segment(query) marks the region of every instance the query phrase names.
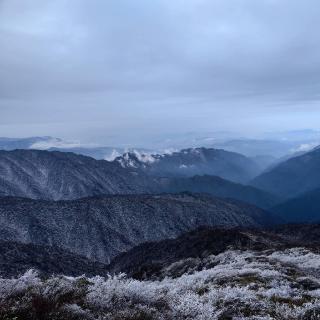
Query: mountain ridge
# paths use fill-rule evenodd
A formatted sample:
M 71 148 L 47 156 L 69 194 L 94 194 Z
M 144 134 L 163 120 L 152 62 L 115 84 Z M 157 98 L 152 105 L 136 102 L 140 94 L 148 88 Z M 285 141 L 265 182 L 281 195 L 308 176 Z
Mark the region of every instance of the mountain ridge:
M 72 199 L 99 194 L 128 193 L 134 193 L 147 192 L 146 187 L 152 191 L 152 187 L 150 178 L 145 178 L 144 174 L 139 174 L 134 170 L 124 170 L 118 163 L 101 160 L 96 160 L 90 157 L 67 152 L 53 151 L 27 150 L 15 150 L 13 151 L 0 151 L 0 194 L 4 195 L 26 197 L 38 199 L 58 200 L 65 199 Z
M 122 156 L 114 159 L 126 168 L 136 168 L 151 176 L 162 177 L 190 177 L 196 175 L 211 175 L 218 176 L 231 181 L 240 183 L 247 182 L 259 173 L 259 167 L 256 162 L 249 158 L 236 152 L 226 151 L 222 149 L 206 148 L 190 148 L 166 154 L 142 155 L 135 153 L 127 153 Z
M 292 198 L 309 191 L 320 188 L 320 148 L 316 148 L 309 152 L 304 154 L 290 159 L 281 163 L 270 170 L 262 174 L 251 181 L 250 184 L 255 187 L 278 195 L 287 198 Z

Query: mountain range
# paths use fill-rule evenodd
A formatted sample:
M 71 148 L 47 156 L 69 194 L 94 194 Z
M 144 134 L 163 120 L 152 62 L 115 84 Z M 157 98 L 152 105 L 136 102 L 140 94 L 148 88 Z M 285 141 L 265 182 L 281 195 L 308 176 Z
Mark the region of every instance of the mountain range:
M 202 148 L 200 149 L 188 149 L 168 155 L 143 155 L 135 153 L 128 153 L 112 161 L 98 160 L 73 153 L 53 151 L 27 150 L 0 151 L 0 196 L 25 197 L 35 199 L 58 200 L 72 200 L 85 197 L 108 194 L 144 194 L 177 193 L 187 191 L 197 193 L 207 193 L 215 196 L 240 200 L 266 209 L 273 210 L 287 221 L 317 221 L 318 199 L 317 195 L 320 188 L 320 149 L 316 148 L 312 151 L 285 161 L 273 167 L 252 180 L 248 186 L 227 180 L 221 176 L 211 175 L 216 173 L 225 176 L 224 172 L 231 172 L 228 168 L 233 167 L 233 175 L 249 177 L 248 172 L 255 167 L 249 159 L 240 155 L 219 150 Z M 240 159 L 239 166 L 232 165 Z M 292 211 L 292 219 L 289 218 Z
M 263 135 L 258 138 L 249 138 L 241 137 L 235 139 L 234 136 L 226 133 L 211 132 L 200 136 L 194 133 L 184 134 L 178 139 L 172 139 L 172 136 L 164 140 L 160 138 L 153 142 L 138 148 L 131 145 L 114 147 L 109 144 L 104 145 L 89 143 L 82 143 L 78 141 L 71 141 L 49 136 L 45 136 L 21 138 L 12 138 L 0 137 L 0 149 L 4 150 L 25 149 L 34 149 L 72 152 L 89 156 L 99 159 L 107 159 L 112 160 L 117 154 L 120 155 L 126 152 L 126 150 L 135 150 L 144 153 L 150 153 L 152 149 L 154 153 L 166 153 L 170 150 L 177 150 L 189 148 L 198 148 L 200 147 L 220 149 L 242 154 L 251 158 L 264 159 L 259 165 L 263 165 L 267 160 L 269 165 L 275 160 L 285 157 L 288 157 L 296 152 L 306 152 L 320 144 L 320 135 L 318 131 L 308 130 L 303 131 L 283 132 Z
M 43 150 L 52 151 L 69 152 L 94 158 L 98 160 L 109 160 L 111 161 L 118 156 L 120 156 L 129 150 L 137 152 L 146 153 L 151 152 L 144 148 L 136 148 L 132 149 L 123 147 L 117 147 L 103 146 L 92 144 L 82 144 L 76 141 L 67 141 L 62 139 L 49 136 L 41 136 L 39 137 L 17 138 L 12 138 L 0 137 L 0 150 L 12 151 L 17 149 L 34 150 Z
M 72 199 L 101 194 L 138 193 L 143 193 L 148 191 L 152 191 L 152 180 L 140 173 L 139 175 L 134 169 L 128 170 L 123 168 L 116 162 L 110 162 L 102 160 L 96 160 L 92 158 L 65 152 L 54 152 L 34 150 L 15 150 L 13 151 L 0 151 L 0 195 L 11 196 L 26 197 L 36 199 L 48 199 L 53 200 L 68 199 Z
M 25 197 L 35 199 L 60 200 L 68 200 L 104 194 L 126 194 L 174 192 L 188 191 L 195 192 L 204 192 L 219 196 L 233 198 L 244 201 L 266 208 L 273 206 L 280 202 L 279 198 L 266 192 L 231 182 L 218 177 L 208 176 L 182 177 L 173 177 L 163 178 L 151 175 L 145 170 L 141 169 L 143 162 L 139 162 L 139 166 L 123 166 L 118 159 L 114 161 L 97 160 L 84 156 L 66 152 L 31 150 L 15 150 L 13 151 L 0 151 L 0 195 L 7 196 Z
M 84 270 L 89 273 L 92 268 L 91 261 L 99 261 L 103 273 L 105 264 L 111 261 L 115 256 L 147 241 L 156 241 L 174 238 L 183 233 L 202 226 L 247 227 L 263 227 L 277 223 L 290 222 L 319 222 L 320 170 L 320 149 L 318 148 L 282 162 L 254 178 L 260 169 L 252 159 L 236 153 L 215 149 L 193 148 L 162 155 L 152 155 L 133 152 L 117 157 L 112 161 L 100 160 L 69 152 L 34 150 L 24 150 L 0 151 L 0 240 L 5 241 L 5 248 L 18 248 L 27 252 L 26 261 L 36 259 L 43 270 L 45 257 L 49 256 L 52 247 L 52 256 L 61 256 L 66 262 L 74 260 L 76 264 L 83 259 Z M 68 269 L 68 265 L 50 266 L 50 270 Z M 9 249 L 3 255 L 10 262 L 12 257 Z M 37 258 L 37 246 L 46 254 Z M 250 185 L 241 184 L 235 181 L 248 182 L 251 178 Z

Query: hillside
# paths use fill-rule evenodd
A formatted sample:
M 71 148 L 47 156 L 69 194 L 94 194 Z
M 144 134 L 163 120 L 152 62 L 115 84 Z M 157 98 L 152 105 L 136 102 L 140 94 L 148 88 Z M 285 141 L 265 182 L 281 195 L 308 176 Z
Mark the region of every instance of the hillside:
M 225 251 L 217 254 L 204 253 L 202 257 L 197 256 L 179 260 L 165 267 L 160 274 L 153 273 L 155 280 L 143 281 L 134 279 L 123 274 L 106 277 L 69 277 L 58 275 L 43 279 L 34 271 L 30 270 L 20 277 L 5 279 L 1 279 L 0 306 L 0 316 L 4 319 L 39 319 L 43 320 L 62 319 L 86 320 L 99 319 L 122 320 L 126 319 L 170 320 L 175 319 L 194 320 L 215 319 L 220 320 L 241 319 L 316 320 L 319 314 L 320 302 L 319 294 L 320 284 L 319 268 L 320 264 L 319 248 L 282 248 L 278 247 L 263 249 L 268 246 L 245 249 L 245 237 L 242 241 L 243 250 L 229 248 Z M 188 240 L 209 240 L 203 248 L 210 247 L 211 236 L 214 243 L 220 240 L 209 229 L 206 234 L 202 232 L 199 236 L 195 233 L 184 238 Z M 182 249 L 171 246 L 175 253 L 184 249 L 197 247 L 197 241 L 193 247 L 181 239 L 177 244 L 184 246 Z M 158 255 L 165 254 L 163 249 Z M 234 239 L 241 239 L 240 234 Z
M 279 217 L 288 222 L 297 223 L 316 223 L 320 222 L 320 188 L 312 191 L 305 193 L 295 198 L 290 199 L 285 202 L 278 205 L 271 209 L 273 212 L 277 213 Z
M 12 241 L 0 241 L 0 277 L 9 277 L 21 275 L 30 269 L 36 269 L 40 271 L 41 275 L 48 276 L 55 274 L 64 274 L 70 276 L 80 276 L 84 274 L 88 276 L 102 275 L 107 276 L 107 269 L 105 264 L 91 261 L 85 257 L 77 255 L 57 247 L 20 243 Z
M 60 246 L 62 248 L 91 259 L 106 262 L 118 254 L 146 241 L 155 241 L 174 237 L 203 225 L 215 225 L 232 227 L 237 226 L 260 226 L 269 225 L 276 222 L 272 214 L 256 207 L 235 201 L 230 201 L 205 195 L 182 194 L 168 195 L 132 195 L 106 196 L 87 198 L 71 201 L 45 201 L 15 198 L 0 198 L 0 239 L 40 245 Z
M 112 273 L 118 273 L 123 272 L 132 277 L 142 280 L 151 279 L 155 280 L 160 278 L 171 277 L 177 277 L 214 266 L 208 257 L 212 255 L 217 255 L 231 249 L 240 251 L 251 250 L 260 252 L 264 250 L 284 250 L 289 248 L 300 247 L 320 248 L 320 225 L 284 225 L 262 229 L 205 227 L 186 233 L 176 238 L 155 242 L 144 243 L 116 257 L 111 263 L 109 268 Z
M 102 194 L 137 193 L 152 191 L 151 179 L 146 177 L 142 174 L 137 174 L 134 169 L 128 170 L 121 167 L 118 163 L 101 160 L 96 160 L 92 158 L 71 153 L 42 151 L 36 150 L 16 150 L 12 151 L 0 151 L 0 195 L 6 196 L 29 197 L 27 198 L 56 200 L 65 199 L 73 199 Z
M 292 198 L 315 189 L 320 188 L 320 148 L 317 148 L 312 151 L 297 157 L 292 158 L 286 161 L 281 163 L 269 171 L 255 178 L 250 184 L 256 187 L 278 195 L 282 197 Z

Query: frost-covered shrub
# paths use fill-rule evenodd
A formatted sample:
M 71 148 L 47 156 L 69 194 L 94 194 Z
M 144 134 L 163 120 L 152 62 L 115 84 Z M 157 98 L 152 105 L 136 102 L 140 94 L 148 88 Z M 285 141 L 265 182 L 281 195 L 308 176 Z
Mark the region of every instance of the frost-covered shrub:
M 35 271 L 30 271 L 16 279 L 0 279 L 0 319 L 39 319 L 43 320 L 52 319 L 143 320 L 193 319 L 198 320 L 216 319 L 220 320 L 227 319 L 282 319 L 291 320 L 296 319 L 307 320 L 320 318 L 320 292 L 316 285 L 319 280 L 314 268 L 320 256 L 301 248 L 273 253 L 244 251 L 229 251 L 209 258 L 215 262 L 213 268 L 189 274 L 185 274 L 178 278 L 166 278 L 160 281 L 140 281 L 128 278 L 124 275 L 110 276 L 106 278 L 98 277 L 91 278 L 53 277 L 41 280 Z M 302 259 L 309 256 L 312 261 L 308 263 Z

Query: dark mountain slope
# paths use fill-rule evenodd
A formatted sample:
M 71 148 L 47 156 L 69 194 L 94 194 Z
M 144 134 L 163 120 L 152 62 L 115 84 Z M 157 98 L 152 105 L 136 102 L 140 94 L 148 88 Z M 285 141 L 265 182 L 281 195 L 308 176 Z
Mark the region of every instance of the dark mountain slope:
M 123 272 L 135 278 L 142 279 L 146 279 L 154 276 L 157 277 L 163 272 L 163 269 L 180 260 L 191 258 L 203 258 L 211 254 L 218 254 L 225 251 L 231 246 L 236 249 L 245 249 L 254 248 L 265 249 L 267 246 L 258 242 L 252 241 L 249 236 L 238 229 L 206 228 L 202 228 L 185 234 L 175 239 L 170 239 L 157 242 L 144 243 L 116 257 L 110 264 L 110 272 L 115 273 Z
M 115 273 L 123 272 L 137 279 L 158 279 L 166 276 L 177 277 L 189 272 L 214 267 L 211 260 L 207 257 L 211 255 L 217 255 L 229 249 L 244 250 L 253 250 L 280 249 L 305 246 L 318 250 L 320 249 L 320 225 L 285 225 L 277 227 L 262 230 L 239 228 L 202 228 L 184 234 L 177 238 L 155 242 L 144 243 L 116 257 L 109 266 L 110 272 Z
M 104 194 L 131 193 L 136 193 L 152 191 L 152 180 L 146 177 L 142 174 L 138 174 L 133 170 L 128 170 L 123 168 L 116 162 L 99 161 L 92 158 L 71 153 L 42 151 L 34 150 L 15 150 L 13 151 L 0 151 L 0 195 L 25 197 L 37 199 L 50 199 L 54 200 L 65 199 L 73 199 L 95 195 Z
M 273 227 L 267 229 L 267 231 L 281 237 L 285 242 L 289 243 L 293 246 L 304 246 L 308 247 L 310 246 L 316 248 L 320 246 L 320 224 L 285 224 L 283 225 L 277 225 Z
M 160 178 L 159 183 L 164 192 L 170 192 L 174 193 L 188 191 L 198 193 L 208 193 L 218 197 L 232 198 L 249 203 L 259 206 L 259 207 L 267 209 L 281 202 L 282 199 L 272 194 L 258 189 L 251 186 L 246 186 L 228 181 L 216 176 L 203 175 L 205 176 L 196 176 L 188 178 Z
M 206 195 L 181 194 L 173 195 L 136 195 L 108 196 L 88 198 L 72 201 L 45 201 L 14 198 L 0 198 L 0 239 L 43 245 L 59 246 L 74 253 L 85 256 L 90 259 L 107 262 L 116 255 L 146 241 L 153 241 L 176 237 L 182 233 L 204 225 L 235 226 L 258 226 L 269 225 L 277 222 L 273 216 L 264 210 L 240 202 L 224 200 Z
M 301 223 L 316 223 L 320 222 L 320 189 L 316 189 L 289 200 L 272 208 L 271 210 L 276 213 L 284 220 L 288 222 Z
M 102 275 L 107 275 L 107 270 L 106 265 L 98 262 L 93 262 L 82 256 L 76 255 L 57 247 L 42 246 L 31 244 L 26 244 L 9 241 L 0 241 L 0 277 L 10 277 L 20 275 L 30 269 L 36 269 L 44 275 L 61 274 L 71 276 L 80 276 L 84 274 L 89 276 Z
M 278 195 L 284 197 L 294 197 L 309 191 L 320 188 L 320 147 L 310 152 L 283 162 L 271 170 L 259 176 L 253 180 L 251 184 L 256 187 Z
M 247 182 L 259 173 L 259 167 L 256 162 L 240 154 L 219 149 L 196 148 L 186 149 L 170 154 L 146 156 L 134 153 L 128 153 L 116 159 L 124 168 L 138 168 L 149 175 L 160 177 L 190 177 L 196 175 L 212 175 L 221 177 L 236 182 Z

